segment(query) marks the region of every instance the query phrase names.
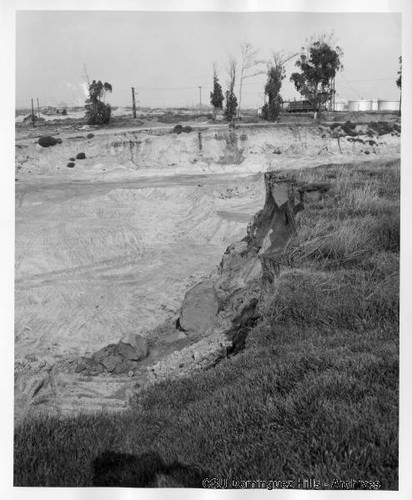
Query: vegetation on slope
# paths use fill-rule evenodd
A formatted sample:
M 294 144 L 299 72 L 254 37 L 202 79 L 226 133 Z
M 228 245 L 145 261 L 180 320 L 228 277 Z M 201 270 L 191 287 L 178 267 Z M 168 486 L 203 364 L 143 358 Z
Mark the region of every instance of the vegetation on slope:
M 209 370 L 184 380 L 165 382 L 145 390 L 129 411 L 118 415 L 100 414 L 66 418 L 47 417 L 25 421 L 15 432 L 15 486 L 69 486 L 104 485 L 142 486 L 201 486 L 203 477 L 243 480 L 289 481 L 290 486 L 299 488 L 299 480 L 314 479 L 310 485 L 321 488 L 364 488 L 398 489 L 398 380 L 399 221 L 399 163 L 330 166 L 296 172 L 297 179 L 304 181 L 330 181 L 333 187 L 322 199 L 307 202 L 304 211 L 297 215 L 298 234 L 278 259 L 279 274 L 262 284 L 262 294 L 259 304 L 260 319 L 249 333 L 244 350 Z M 351 479 L 363 482 L 344 483 Z

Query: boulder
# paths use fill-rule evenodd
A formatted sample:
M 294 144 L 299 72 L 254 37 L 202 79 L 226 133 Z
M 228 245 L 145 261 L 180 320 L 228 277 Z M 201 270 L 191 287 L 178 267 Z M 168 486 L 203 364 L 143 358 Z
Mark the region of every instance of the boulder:
M 128 335 L 127 342 L 132 345 L 138 357 L 137 356 L 136 360 L 140 360 L 144 359 L 148 356 L 149 352 L 149 347 L 148 342 L 146 338 L 138 334 L 131 333 Z
M 118 354 L 117 350 L 118 348 L 117 344 L 111 344 L 96 352 L 92 355 L 92 359 L 96 362 L 100 363 L 105 367 L 107 371 L 112 372 L 114 369 L 117 363 L 121 361 L 122 357 Z
M 86 157 L 85 153 L 83 152 L 81 152 L 76 155 L 76 159 L 85 159 Z
M 180 327 L 185 331 L 194 332 L 200 334 L 204 333 L 213 326 L 215 320 L 218 312 L 219 306 L 218 298 L 212 281 L 206 280 L 196 285 L 187 292 L 183 301 L 179 318 Z
M 73 168 L 75 167 L 75 163 L 73 162 L 69 162 L 67 165 L 68 168 Z
M 47 147 L 54 146 L 54 145 L 62 143 L 62 140 L 59 138 L 55 138 L 51 136 L 43 136 L 38 139 L 38 144 L 41 146 L 46 148 Z

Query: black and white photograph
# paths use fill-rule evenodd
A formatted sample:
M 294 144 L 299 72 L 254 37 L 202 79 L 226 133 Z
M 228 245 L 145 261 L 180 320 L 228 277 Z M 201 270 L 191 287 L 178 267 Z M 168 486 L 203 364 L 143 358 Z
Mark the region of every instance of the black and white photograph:
M 9 340 L 10 420 L 5 429 L 12 448 L 9 460 L 11 494 L 43 499 L 42 491 L 71 498 L 91 498 L 95 487 L 109 498 L 135 498 L 155 489 L 187 489 L 194 495 L 236 494 L 307 495 L 315 491 L 412 493 L 405 477 L 400 488 L 400 459 L 401 339 L 408 310 L 401 284 L 406 274 L 402 217 L 407 215 L 405 136 L 408 98 L 402 76 L 409 69 L 404 37 L 405 2 L 378 2 L 361 11 L 362 2 L 295 2 L 247 3 L 189 2 L 124 2 L 35 2 L 13 10 L 12 88 L 5 103 L 12 112 L 7 141 L 12 156 L 4 165 L 8 196 L 13 197 L 10 218 L 12 258 L 4 275 L 10 305 L 4 331 Z

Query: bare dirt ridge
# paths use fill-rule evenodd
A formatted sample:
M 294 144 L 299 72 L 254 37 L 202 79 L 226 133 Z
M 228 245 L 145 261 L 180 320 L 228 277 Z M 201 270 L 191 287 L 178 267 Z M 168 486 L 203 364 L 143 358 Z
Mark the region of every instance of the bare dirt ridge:
M 15 300 L 16 418 L 40 411 L 69 414 L 81 411 L 120 410 L 146 385 L 211 366 L 235 348 L 241 348 L 242 331 L 253 319 L 253 306 L 267 256 L 281 247 L 293 233 L 293 215 L 302 200 L 297 189 L 266 176 L 266 195 L 262 173 L 311 166 L 399 158 L 399 133 L 374 131 L 367 125 L 357 125 L 351 135 L 326 125 L 308 126 L 244 127 L 236 131 L 221 127 L 176 134 L 169 129 L 160 133 L 120 129 L 101 132 L 54 130 L 61 143 L 45 148 L 38 144 L 38 137 L 16 139 L 16 295 Z M 106 370 L 96 375 L 78 368 L 79 362 L 111 344 L 128 343 L 136 333 L 147 340 L 148 356 L 138 361 L 132 370 L 116 375 Z M 205 283 L 206 296 L 218 303 L 208 309 L 206 327 L 190 325 L 189 302 L 198 310 L 203 296 L 191 301 L 187 292 L 199 283 Z M 183 329 L 176 328 L 176 320 L 184 314 Z M 248 224 L 263 205 L 263 211 Z M 75 166 L 66 167 L 73 157 Z

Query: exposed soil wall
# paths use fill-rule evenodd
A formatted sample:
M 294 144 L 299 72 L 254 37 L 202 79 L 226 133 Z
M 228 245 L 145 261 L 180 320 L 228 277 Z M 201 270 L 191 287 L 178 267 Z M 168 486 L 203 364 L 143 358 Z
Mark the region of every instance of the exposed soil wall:
M 103 180 L 121 178 L 134 178 L 144 175 L 162 175 L 233 172 L 244 173 L 260 172 L 311 163 L 340 162 L 343 157 L 353 160 L 368 156 L 392 156 L 400 153 L 400 141 L 397 132 L 380 135 L 365 124 L 356 126 L 358 140 L 354 141 L 352 136 L 344 134 L 338 139 L 330 125 L 319 125 L 312 123 L 306 125 L 251 126 L 233 130 L 223 128 L 200 130 L 180 134 L 161 131 L 158 135 L 146 132 L 115 132 L 107 134 L 97 134 L 87 139 L 87 133 L 75 135 L 63 134 L 59 137 L 63 142 L 52 147 L 44 148 L 31 139 L 18 142 L 16 146 L 16 178 L 20 181 L 29 181 L 40 178 L 45 180 L 88 179 Z M 79 153 L 84 153 L 85 158 L 80 160 L 75 159 Z M 74 168 L 67 168 L 67 164 L 74 159 Z

